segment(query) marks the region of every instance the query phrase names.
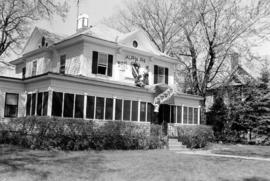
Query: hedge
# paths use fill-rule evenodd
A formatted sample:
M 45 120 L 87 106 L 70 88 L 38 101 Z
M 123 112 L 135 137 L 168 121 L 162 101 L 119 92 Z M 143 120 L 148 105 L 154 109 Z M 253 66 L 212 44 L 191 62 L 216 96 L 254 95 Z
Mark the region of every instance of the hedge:
M 177 128 L 178 134 L 178 140 L 183 143 L 182 144 L 187 146 L 187 148 L 192 148 L 190 149 L 197 148 L 202 148 L 204 147 L 215 138 L 213 132 L 212 127 L 203 125 L 182 125 Z
M 68 119 L 52 117 L 25 117 L 12 120 L 6 124 L 0 124 L 0 143 L 3 143 L 19 145 L 33 149 L 49 149 L 72 150 L 87 150 L 92 149 L 96 150 L 111 149 L 121 149 L 125 150 L 132 149 L 152 149 L 163 148 L 166 143 L 162 134 L 161 127 L 157 125 L 151 125 L 147 123 L 128 122 L 120 121 L 97 121 L 78 119 Z

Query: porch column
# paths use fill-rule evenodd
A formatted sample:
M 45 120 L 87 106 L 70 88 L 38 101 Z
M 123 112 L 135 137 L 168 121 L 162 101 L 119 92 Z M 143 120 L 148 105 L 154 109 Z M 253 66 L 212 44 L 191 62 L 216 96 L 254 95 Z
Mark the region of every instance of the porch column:
M 50 86 L 48 89 L 48 104 L 47 111 L 47 115 L 51 117 L 52 115 L 52 105 L 53 91 Z
M 87 105 L 87 95 L 89 94 L 85 93 L 84 94 L 84 102 L 83 115 L 83 119 L 86 119 L 86 115 Z
M 201 106 L 199 106 L 198 109 L 198 125 L 200 125 L 200 116 L 201 110 Z
M 181 118 L 181 122 L 182 126 L 184 122 L 183 118 L 184 120 L 184 105 L 182 105 Z
M 139 100 L 138 103 L 138 122 L 140 122 L 140 110 L 141 104 L 141 100 Z
M 116 104 L 116 97 L 114 95 L 113 100 L 113 120 L 115 120 L 115 116 Z
M 23 116 L 26 117 L 27 101 L 27 95 L 28 97 L 27 91 L 26 91 L 21 94 L 23 95 L 21 95 L 24 100 L 22 103 L 22 107 L 24 108 L 23 112 Z

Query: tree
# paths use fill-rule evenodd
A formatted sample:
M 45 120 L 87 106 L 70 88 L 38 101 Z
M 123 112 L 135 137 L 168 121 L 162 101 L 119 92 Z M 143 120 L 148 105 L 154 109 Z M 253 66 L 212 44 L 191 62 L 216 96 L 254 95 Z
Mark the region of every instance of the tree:
M 49 18 L 56 14 L 64 18 L 68 10 L 67 2 L 62 2 L 51 0 L 0 0 L 0 14 L 1 12 L 0 21 L 0 56 L 2 56 L 7 50 L 11 50 L 15 51 L 15 49 L 20 48 L 22 43 L 29 34 L 29 29 L 32 23 L 42 18 L 48 19 Z
M 236 0 L 192 0 L 188 1 L 184 0 L 169 1 L 163 0 L 136 0 L 135 2 L 127 4 L 126 11 L 121 11 L 122 19 L 126 19 L 127 27 L 137 26 L 146 31 L 152 40 L 161 51 L 168 53 L 176 57 L 182 65 L 189 76 L 191 92 L 206 98 L 206 94 L 209 89 L 222 82 L 222 76 L 228 72 L 228 67 L 226 61 L 237 51 L 242 52 L 249 51 L 251 44 L 255 42 L 256 38 L 265 38 L 270 30 L 269 26 L 270 10 L 270 1 L 266 0 L 256 0 L 252 1 Z M 202 103 L 202 108 L 204 107 L 205 99 Z

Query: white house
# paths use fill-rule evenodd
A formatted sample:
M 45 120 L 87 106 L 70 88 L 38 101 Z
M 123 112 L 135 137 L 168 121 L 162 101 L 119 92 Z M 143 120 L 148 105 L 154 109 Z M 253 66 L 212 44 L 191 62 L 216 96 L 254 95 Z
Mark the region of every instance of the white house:
M 124 34 L 102 25 L 88 27 L 87 16 L 84 16 L 78 20 L 78 25 L 77 33 L 70 36 L 63 37 L 38 28 L 35 28 L 25 46 L 21 57 L 11 62 L 16 68 L 16 73 L 23 76 L 20 78 L 14 78 L 3 76 L 0 77 L 0 118 L 7 118 L 20 117 L 29 115 L 44 116 L 52 116 L 89 119 L 104 120 L 119 120 L 128 121 L 149 122 L 153 121 L 153 104 L 162 104 L 157 108 L 159 112 L 155 119 L 160 123 L 163 122 L 177 124 L 200 124 L 200 103 L 201 97 L 177 92 L 172 88 L 175 84 L 174 78 L 175 68 L 177 61 L 173 58 L 159 51 L 157 47 L 153 44 L 144 31 L 140 30 Z M 155 99 L 158 95 L 155 85 L 168 85 L 167 95 L 163 94 L 159 95 L 160 100 Z

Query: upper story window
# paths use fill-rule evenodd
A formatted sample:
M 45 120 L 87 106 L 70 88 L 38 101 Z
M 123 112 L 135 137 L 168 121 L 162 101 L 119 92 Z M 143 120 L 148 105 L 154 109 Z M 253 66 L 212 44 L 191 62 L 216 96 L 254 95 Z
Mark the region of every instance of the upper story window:
M 22 70 L 22 79 L 25 79 L 26 71 L 26 67 L 23 67 Z
M 8 93 L 6 93 L 5 106 L 5 111 L 4 113 L 5 117 L 11 117 L 11 118 L 19 116 L 18 115 L 18 94 Z
M 112 76 L 112 69 L 113 59 L 113 55 L 103 53 L 95 51 L 93 51 L 92 64 L 92 73 L 95 74 L 99 74 L 103 75 Z
M 154 68 L 154 84 L 161 83 L 168 84 L 168 76 L 169 70 L 168 68 L 155 65 Z
M 66 55 L 62 55 L 60 58 L 60 66 L 59 73 L 61 74 L 65 74 L 65 70 L 66 60 Z
M 138 47 L 138 43 L 135 39 L 133 42 L 133 47 L 136 48 Z
M 36 76 L 37 70 L 37 61 L 35 61 L 33 62 L 32 71 L 32 76 Z

